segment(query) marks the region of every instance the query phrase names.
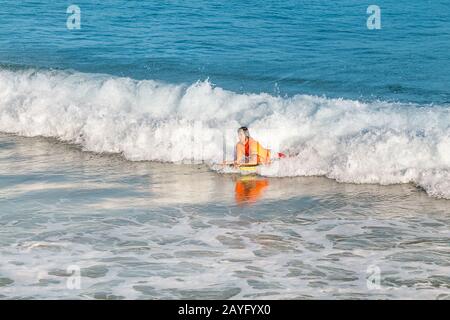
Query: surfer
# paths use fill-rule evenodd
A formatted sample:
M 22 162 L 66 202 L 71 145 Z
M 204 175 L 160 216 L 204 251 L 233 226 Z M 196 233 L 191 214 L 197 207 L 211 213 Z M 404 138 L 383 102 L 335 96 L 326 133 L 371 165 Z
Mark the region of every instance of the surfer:
M 237 166 L 245 165 L 247 166 L 263 164 L 270 164 L 270 150 L 262 147 L 260 143 L 251 137 L 249 131 L 247 127 L 240 127 L 238 131 L 239 142 L 236 144 L 234 165 Z

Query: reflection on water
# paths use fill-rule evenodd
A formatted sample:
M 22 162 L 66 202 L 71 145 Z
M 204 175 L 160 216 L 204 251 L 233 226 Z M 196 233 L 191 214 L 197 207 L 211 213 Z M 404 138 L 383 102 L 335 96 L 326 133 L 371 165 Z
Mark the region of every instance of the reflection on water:
M 235 197 L 237 205 L 246 205 L 254 203 L 262 197 L 264 190 L 269 186 L 269 179 L 260 177 L 249 175 L 251 176 L 244 176 L 237 179 L 235 185 Z
M 387 186 L 340 184 L 323 177 L 270 179 L 258 177 L 244 178 L 212 172 L 207 166 L 183 166 L 143 162 L 129 162 L 116 155 L 98 155 L 80 151 L 77 147 L 42 138 L 31 139 L 0 135 L 0 298 L 95 298 L 99 299 L 146 298 L 270 298 L 450 298 L 450 239 L 449 235 L 450 219 L 449 201 L 432 199 L 412 185 Z M 68 289 L 69 265 L 80 267 L 82 280 L 80 289 Z M 377 267 L 380 271 L 380 288 L 369 287 L 367 281 Z

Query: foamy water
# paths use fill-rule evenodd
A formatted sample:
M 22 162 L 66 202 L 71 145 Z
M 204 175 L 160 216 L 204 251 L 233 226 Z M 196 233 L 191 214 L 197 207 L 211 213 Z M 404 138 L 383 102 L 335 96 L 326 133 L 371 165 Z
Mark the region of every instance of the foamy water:
M 171 162 L 207 163 L 211 164 L 233 158 L 233 146 L 236 141 L 236 128 L 245 125 L 249 127 L 253 136 L 274 152 L 281 151 L 289 155 L 274 166 L 261 170 L 262 175 L 275 177 L 298 176 L 323 176 L 347 183 L 368 183 L 386 185 L 412 182 L 433 197 L 450 199 L 450 107 L 446 105 L 426 105 L 391 103 L 381 101 L 369 102 L 300 95 L 288 98 L 264 94 L 240 94 L 217 87 L 206 81 L 187 85 L 169 84 L 152 80 L 136 80 L 105 75 L 72 72 L 0 69 L 0 131 L 25 136 L 45 136 L 80 145 L 84 150 L 102 153 L 121 153 L 126 159 Z
M 318 177 L 276 178 L 252 177 L 258 181 L 266 180 L 261 193 L 249 192 L 247 199 L 239 197 L 237 185 L 242 183 L 251 189 L 253 179 L 212 172 L 207 165 L 179 165 L 128 161 L 117 155 L 101 155 L 81 151 L 78 147 L 43 138 L 24 138 L 8 135 L 0 135 L 0 298 L 81 298 L 85 299 L 166 298 L 280 299 L 285 298 L 405 298 L 450 299 L 449 256 L 449 232 L 450 220 L 448 200 L 433 199 L 411 184 L 385 186 L 344 184 Z M 73 287 L 72 270 L 81 269 L 80 287 Z M 379 286 L 372 286 L 366 282 L 379 272 Z

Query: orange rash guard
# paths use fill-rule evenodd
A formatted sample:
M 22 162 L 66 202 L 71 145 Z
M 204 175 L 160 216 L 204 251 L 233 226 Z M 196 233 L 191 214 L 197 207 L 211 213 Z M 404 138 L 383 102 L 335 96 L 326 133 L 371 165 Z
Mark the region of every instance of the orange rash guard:
M 270 150 L 262 147 L 260 143 L 252 138 L 248 138 L 247 142 L 245 146 L 241 143 L 236 144 L 236 160 L 240 163 L 245 156 L 245 163 L 248 163 L 252 155 L 256 155 L 257 159 L 257 164 L 266 164 L 270 163 Z

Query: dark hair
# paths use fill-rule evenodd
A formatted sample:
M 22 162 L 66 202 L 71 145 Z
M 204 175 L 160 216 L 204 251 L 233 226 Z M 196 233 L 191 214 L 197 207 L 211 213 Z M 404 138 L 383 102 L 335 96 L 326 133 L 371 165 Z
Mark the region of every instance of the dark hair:
M 238 130 L 238 132 L 242 130 L 245 136 L 248 138 L 250 137 L 249 131 L 247 127 L 243 126 L 242 128 L 241 126 Z

